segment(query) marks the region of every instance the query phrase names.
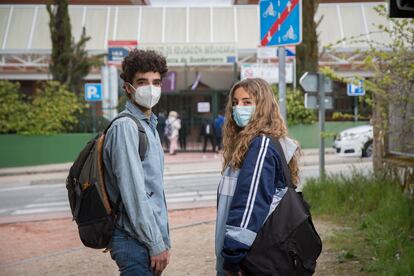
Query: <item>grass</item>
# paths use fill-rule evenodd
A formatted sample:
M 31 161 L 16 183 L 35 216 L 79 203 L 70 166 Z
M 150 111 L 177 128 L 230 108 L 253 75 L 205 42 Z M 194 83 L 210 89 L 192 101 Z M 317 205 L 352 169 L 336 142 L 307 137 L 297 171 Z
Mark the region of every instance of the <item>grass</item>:
M 414 202 L 406 197 L 401 190 L 398 183 L 388 178 L 377 178 L 372 175 L 367 175 L 360 172 L 355 172 L 349 177 L 342 176 L 328 177 L 323 182 L 315 179 L 308 181 L 303 190 L 303 194 L 312 207 L 312 215 L 328 217 L 337 223 L 346 226 L 345 230 L 336 234 L 331 241 L 339 252 L 337 259 L 340 263 L 357 260 L 363 264 L 362 270 L 366 272 L 372 272 L 376 275 L 414 275 Z

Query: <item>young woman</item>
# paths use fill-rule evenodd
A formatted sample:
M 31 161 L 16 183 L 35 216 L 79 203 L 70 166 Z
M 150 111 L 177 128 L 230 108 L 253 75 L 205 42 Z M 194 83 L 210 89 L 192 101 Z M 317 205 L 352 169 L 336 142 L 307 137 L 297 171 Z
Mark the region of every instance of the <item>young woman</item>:
M 216 265 L 217 275 L 242 275 L 242 262 L 260 229 L 268 217 L 277 206 L 287 190 L 287 184 L 283 171 L 280 154 L 276 149 L 272 139 L 279 139 L 288 163 L 293 182 L 298 183 L 297 145 L 293 140 L 287 137 L 287 129 L 279 111 L 279 107 L 272 90 L 268 83 L 261 79 L 246 79 L 235 84 L 231 90 L 226 109 L 226 118 L 223 131 L 224 157 L 222 178 L 218 190 L 218 206 L 216 224 Z

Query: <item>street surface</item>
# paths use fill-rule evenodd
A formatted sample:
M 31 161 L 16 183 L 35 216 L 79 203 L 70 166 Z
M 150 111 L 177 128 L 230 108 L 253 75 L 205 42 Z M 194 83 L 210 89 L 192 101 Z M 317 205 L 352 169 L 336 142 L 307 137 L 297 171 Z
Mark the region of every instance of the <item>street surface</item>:
M 101 250 L 94 250 L 83 246 L 79 239 L 78 230 L 70 214 L 64 182 L 70 163 L 17 168 L 0 169 L 0 239 L 3 249 L 0 253 L 0 276 L 15 275 L 118 275 L 117 267 L 108 254 L 104 254 Z M 173 245 L 171 262 L 164 274 L 170 276 L 193 275 L 214 275 L 215 258 L 214 253 L 214 222 L 216 215 L 216 191 L 220 178 L 220 158 L 217 154 L 183 153 L 172 156 L 166 156 L 165 171 L 165 188 L 169 211 L 170 231 Z M 342 173 L 346 175 L 350 174 L 354 168 L 366 172 L 371 171 L 372 159 L 340 158 L 331 153 L 326 155 L 326 169 L 328 174 Z M 310 177 L 317 177 L 319 171 L 317 150 L 305 151 L 300 163 L 303 183 Z M 316 275 L 335 275 L 332 271 L 338 267 L 336 253 L 332 253 L 330 248 L 325 246 L 319 259 Z M 336 226 L 315 220 L 315 225 L 323 240 L 335 232 Z
M 34 185 L 23 184 L 5 187 L 0 186 L 0 217 L 12 216 L 48 214 L 53 213 L 66 213 L 68 216 L 70 212 L 65 185 L 63 181 L 59 183 L 43 184 L 32 184 Z M 200 172 L 194 173 L 190 171 L 182 174 L 170 175 L 165 175 L 165 188 L 167 203 L 170 209 L 177 209 L 212 206 L 216 205 L 216 191 L 220 178 L 219 166 L 217 162 L 210 166 L 209 170 L 199 170 Z M 363 162 L 348 164 L 327 164 L 326 167 L 327 174 L 343 174 L 348 175 L 355 169 L 365 172 L 372 170 L 372 163 L 371 159 L 367 159 Z M 301 166 L 301 179 L 303 184 L 309 177 L 318 177 L 319 173 L 319 169 L 317 165 Z M 196 166 L 192 164 L 186 164 L 186 166 Z

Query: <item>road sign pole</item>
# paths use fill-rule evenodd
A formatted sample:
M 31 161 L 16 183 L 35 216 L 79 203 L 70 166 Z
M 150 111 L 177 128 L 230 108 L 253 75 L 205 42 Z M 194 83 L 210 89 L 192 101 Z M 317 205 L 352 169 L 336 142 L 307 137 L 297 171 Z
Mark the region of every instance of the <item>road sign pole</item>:
M 324 88 L 325 78 L 324 74 L 320 73 L 318 75 L 318 83 L 319 105 L 319 121 L 320 137 L 319 158 L 319 175 L 321 179 L 325 179 L 325 152 L 324 133 L 325 129 L 324 125 L 325 121 L 325 90 Z
M 287 124 L 286 102 L 286 86 L 285 65 L 285 47 L 281 45 L 278 49 L 279 53 L 279 97 L 280 111 L 283 118 L 286 124 Z
M 296 84 L 297 80 L 296 75 L 296 55 L 293 59 L 293 89 L 296 90 Z
M 354 121 L 357 122 L 358 120 L 358 98 L 356 95 L 354 98 Z
M 90 104 L 92 116 L 92 128 L 93 136 L 96 132 L 96 104 L 93 102 L 90 103 Z

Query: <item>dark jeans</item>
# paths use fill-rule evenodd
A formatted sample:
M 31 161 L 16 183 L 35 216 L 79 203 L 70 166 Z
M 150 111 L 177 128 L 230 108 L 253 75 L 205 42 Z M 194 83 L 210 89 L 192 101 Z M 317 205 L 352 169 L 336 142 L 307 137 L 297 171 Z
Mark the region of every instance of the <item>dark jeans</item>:
M 218 150 L 221 150 L 223 148 L 222 143 L 222 137 L 220 136 L 216 136 L 215 139 L 215 144 L 218 148 Z
M 133 276 L 137 275 L 144 276 L 153 276 L 154 274 L 150 266 L 150 258 L 148 250 L 142 243 L 137 240 L 132 238 L 124 231 L 119 229 L 115 229 L 112 238 L 110 248 L 111 246 L 111 251 L 110 251 L 112 259 L 115 261 L 119 269 L 121 276 Z
M 179 137 L 180 149 L 182 150 L 186 150 L 186 146 L 187 142 L 186 135 L 182 134 L 180 134 Z
M 214 137 L 211 135 L 205 135 L 204 138 L 203 152 L 206 152 L 207 145 L 207 141 L 211 141 L 210 142 L 212 146 L 212 150 L 215 151 L 215 144 Z

